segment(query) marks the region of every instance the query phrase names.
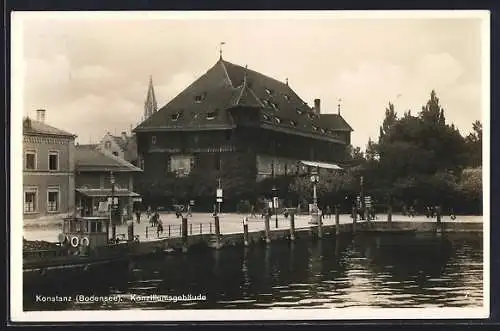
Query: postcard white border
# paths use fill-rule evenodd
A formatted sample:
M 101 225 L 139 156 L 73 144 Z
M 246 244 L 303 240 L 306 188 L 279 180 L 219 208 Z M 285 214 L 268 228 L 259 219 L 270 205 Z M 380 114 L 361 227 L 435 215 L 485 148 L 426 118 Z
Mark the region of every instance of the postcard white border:
M 11 35 L 11 187 L 11 233 L 10 278 L 11 320 L 18 322 L 94 322 L 161 321 L 168 322 L 191 321 L 239 321 L 292 320 L 325 320 L 410 319 L 457 319 L 488 318 L 490 309 L 490 202 L 490 46 L 490 12 L 482 10 L 442 10 L 435 11 L 271 11 L 157 12 L 12 12 L 11 17 L 12 26 Z M 312 19 L 326 18 L 341 19 L 408 19 L 439 18 L 443 19 L 476 18 L 482 20 L 482 70 L 483 176 L 483 216 L 484 220 L 483 247 L 484 268 L 483 275 L 483 308 L 424 308 L 384 309 L 359 308 L 339 309 L 269 309 L 239 310 L 217 310 L 173 310 L 153 311 L 147 310 L 29 312 L 23 312 L 22 285 L 22 243 L 23 223 L 18 221 L 23 213 L 21 200 L 14 198 L 22 196 L 22 150 L 23 84 L 24 70 L 22 40 L 22 22 L 27 19 L 39 18 L 62 19 L 76 19 L 134 20 L 157 19 L 277 19 L 281 18 Z

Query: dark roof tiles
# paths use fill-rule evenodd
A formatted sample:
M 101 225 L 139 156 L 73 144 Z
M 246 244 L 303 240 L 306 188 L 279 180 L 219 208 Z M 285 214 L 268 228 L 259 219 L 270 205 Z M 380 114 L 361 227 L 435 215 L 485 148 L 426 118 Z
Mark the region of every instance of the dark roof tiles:
M 23 134 L 42 135 L 47 135 L 62 136 L 75 138 L 76 135 L 59 129 L 38 121 L 32 119 L 26 116 L 23 123 Z
M 142 171 L 141 169 L 136 167 L 130 163 L 105 151 L 91 145 L 77 145 L 76 148 L 75 158 L 76 168 L 77 171 L 106 171 L 129 172 L 138 172 Z

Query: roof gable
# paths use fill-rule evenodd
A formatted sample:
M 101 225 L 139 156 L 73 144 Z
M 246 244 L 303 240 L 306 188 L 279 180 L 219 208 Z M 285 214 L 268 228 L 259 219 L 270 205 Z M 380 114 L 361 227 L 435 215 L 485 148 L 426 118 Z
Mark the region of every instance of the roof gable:
M 26 116 L 23 123 L 23 134 L 47 135 L 64 136 L 70 138 L 74 138 L 77 136 L 73 134 L 38 121 L 32 119 Z

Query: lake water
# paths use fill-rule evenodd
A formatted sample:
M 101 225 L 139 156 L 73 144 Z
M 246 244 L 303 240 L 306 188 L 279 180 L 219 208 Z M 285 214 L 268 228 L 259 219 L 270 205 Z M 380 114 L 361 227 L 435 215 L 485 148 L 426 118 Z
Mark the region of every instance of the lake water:
M 456 233 L 438 239 L 431 234 L 397 235 L 345 235 L 338 238 L 326 238 L 321 241 L 305 240 L 274 242 L 269 247 L 258 245 L 249 248 L 239 247 L 226 248 L 219 251 L 209 250 L 179 255 L 166 255 L 134 262 L 120 269 L 113 269 L 85 282 L 76 282 L 72 285 L 40 289 L 24 289 L 24 310 L 35 310 L 127 309 L 132 308 L 157 309 L 261 309 L 278 307 L 297 308 L 326 308 L 359 307 L 376 308 L 481 307 L 483 298 L 483 251 L 481 234 L 471 234 Z M 49 296 L 62 295 L 74 296 L 78 294 L 101 296 L 110 295 L 120 300 L 112 303 L 90 302 L 41 303 L 35 300 L 36 294 Z M 140 300 L 152 294 L 170 296 L 159 300 L 155 297 L 148 301 Z M 168 301 L 183 295 L 186 300 Z

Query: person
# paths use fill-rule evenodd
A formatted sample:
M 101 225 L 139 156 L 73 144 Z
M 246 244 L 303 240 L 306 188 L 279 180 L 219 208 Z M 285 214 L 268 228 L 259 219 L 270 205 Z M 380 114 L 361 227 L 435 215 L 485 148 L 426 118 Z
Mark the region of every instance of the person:
M 161 236 L 159 235 L 163 233 L 163 228 L 161 220 L 158 219 L 157 222 L 157 237 Z
M 452 207 L 450 210 L 450 218 L 453 220 L 457 219 L 456 218 L 456 214 L 455 216 L 454 211 Z
M 410 218 L 413 218 L 415 215 L 415 210 L 412 204 L 409 208 L 409 214 L 408 214 Z
M 251 213 L 250 217 L 255 218 L 256 218 L 255 209 L 255 205 L 252 204 L 250 208 L 251 212 Z
M 425 208 L 426 218 L 430 218 L 431 216 L 431 210 L 430 206 L 426 206 Z
M 151 215 L 151 206 L 148 206 L 146 213 L 147 214 L 147 218 L 149 219 Z
M 191 205 L 189 203 L 187 206 L 187 215 L 188 217 L 192 217 L 191 209 Z
M 141 212 L 140 209 L 137 209 L 135 213 L 136 215 L 136 220 L 139 225 L 140 223 Z
M 326 215 L 329 220 L 331 217 L 331 209 L 330 205 L 327 205 L 326 208 Z

